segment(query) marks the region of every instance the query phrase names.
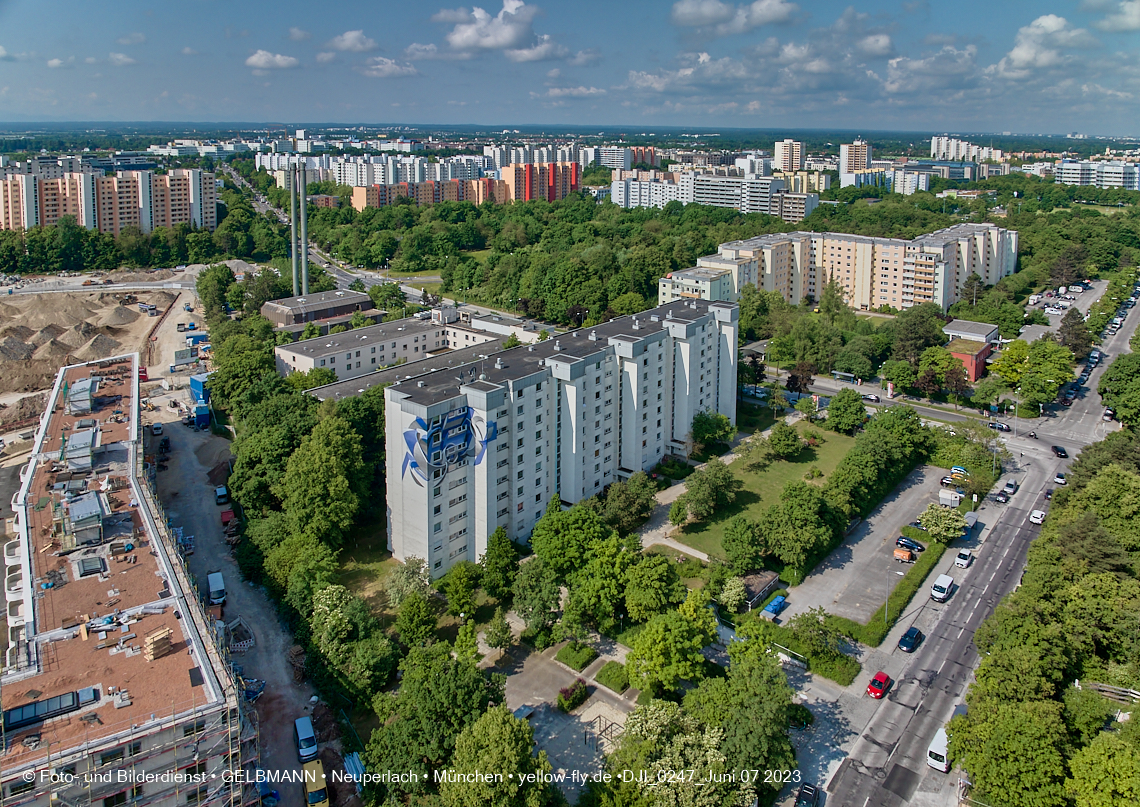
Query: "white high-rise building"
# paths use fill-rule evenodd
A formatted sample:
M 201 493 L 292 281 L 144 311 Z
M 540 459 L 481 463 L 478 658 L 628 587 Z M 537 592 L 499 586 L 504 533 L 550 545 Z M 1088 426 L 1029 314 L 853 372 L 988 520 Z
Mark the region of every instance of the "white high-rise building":
M 870 170 L 872 159 L 872 148 L 869 143 L 857 138 L 852 144 L 840 144 L 839 170 L 841 174 L 852 174 Z
M 933 136 L 931 140 L 931 158 L 936 160 L 953 161 L 982 162 L 992 160 L 1000 163 L 1005 157 L 1002 150 L 978 145 L 945 136 Z
M 606 485 L 652 467 L 669 453 L 685 454 L 691 447 L 692 417 L 702 411 L 720 412 L 736 423 L 738 308 L 734 303 L 685 300 L 518 348 L 493 353 L 485 345 L 368 376 L 373 383 L 395 382 L 385 390 L 389 546 L 395 558 L 425 557 L 435 578 L 462 560 L 477 561 L 486 551 L 487 537 L 501 525 L 513 540 L 524 542 L 554 496 L 567 506 L 601 492 Z M 320 397 L 338 395 L 338 384 L 312 391 Z
M 787 172 L 801 171 L 803 167 L 803 143 L 789 139 L 775 142 L 774 157 L 774 166 L 776 170 Z
M 1079 161 L 1063 160 L 1054 166 L 1056 181 L 1061 184 L 1093 186 L 1103 188 L 1121 188 L 1135 191 L 1140 189 L 1140 165 L 1121 161 Z

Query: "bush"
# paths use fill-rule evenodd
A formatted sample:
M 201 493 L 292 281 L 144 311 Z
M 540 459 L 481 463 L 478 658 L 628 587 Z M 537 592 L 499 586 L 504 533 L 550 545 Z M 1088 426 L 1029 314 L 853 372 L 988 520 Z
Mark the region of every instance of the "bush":
M 947 549 L 946 545 L 932 541 L 891 592 L 889 600 L 890 608 L 889 620 L 884 621 L 886 603 L 877 610 L 865 625 L 843 617 L 829 616 L 828 621 L 852 639 L 870 647 L 877 647 L 884 639 L 924 582 L 928 575 Z
M 678 480 L 687 478 L 695 469 L 693 466 L 674 457 L 665 457 L 653 470 L 653 472 L 668 478 Z
M 629 686 L 628 674 L 623 664 L 619 662 L 611 660 L 605 664 L 595 677 L 598 683 L 619 694 L 625 691 Z
M 581 642 L 570 642 L 560 649 L 555 659 L 579 672 L 581 671 L 597 658 L 598 654 L 594 648 Z
M 681 556 L 683 559 L 679 561 L 677 568 L 677 573 L 681 579 L 705 578 L 705 566 L 698 560 L 688 556 Z
M 931 536 L 924 530 L 907 525 L 900 529 L 901 535 L 910 539 L 926 544 L 931 541 Z
M 818 467 L 813 465 L 809 469 L 803 476 L 804 479 L 809 481 L 814 479 L 823 477 L 823 472 Z
M 794 703 L 789 708 L 788 713 L 789 727 L 797 729 L 803 729 L 813 724 L 814 720 L 814 716 L 810 710 L 802 704 Z
M 529 644 L 538 651 L 541 652 L 550 647 L 554 644 L 550 631 L 546 628 L 538 630 L 525 629 L 520 636 L 520 641 L 525 644 Z
M 567 687 L 560 690 L 557 699 L 558 708 L 565 712 L 569 713 L 582 704 L 589 696 L 589 691 L 586 683 L 583 679 L 579 678 L 574 683 Z

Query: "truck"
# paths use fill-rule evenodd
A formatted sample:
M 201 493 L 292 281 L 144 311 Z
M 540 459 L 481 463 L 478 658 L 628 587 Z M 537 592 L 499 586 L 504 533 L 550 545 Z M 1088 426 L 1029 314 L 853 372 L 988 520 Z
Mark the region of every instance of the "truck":
M 207 574 L 209 605 L 223 605 L 226 600 L 226 594 L 223 576 L 220 571 L 214 571 Z
M 1039 294 L 1031 294 L 1028 299 L 1028 305 L 1032 306 L 1037 304 L 1043 297 Z

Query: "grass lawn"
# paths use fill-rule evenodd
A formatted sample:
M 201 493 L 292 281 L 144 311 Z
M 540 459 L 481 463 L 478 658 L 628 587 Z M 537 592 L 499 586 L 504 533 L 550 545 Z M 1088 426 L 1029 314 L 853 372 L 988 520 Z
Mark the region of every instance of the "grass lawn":
M 743 460 L 739 459 L 729 466 L 735 475 L 744 482 L 744 488 L 738 495 L 735 503 L 719 512 L 712 521 L 688 525 L 673 538 L 711 556 L 724 558 L 721 544 L 726 523 L 733 517 L 741 513 L 755 520 L 764 509 L 777 501 L 780 493 L 788 482 L 801 479 L 813 464 L 825 474 L 813 484 L 823 484 L 842 458 L 854 444 L 854 438 L 812 427 L 826 441 L 815 448 L 806 448 L 794 462 L 778 461 L 761 471 L 745 471 Z M 806 425 L 801 422 L 795 426 L 801 433 Z
M 386 627 L 394 621 L 396 613 L 389 605 L 383 589 L 383 582 L 389 572 L 399 564 L 387 550 L 385 527 L 381 521 L 375 533 L 361 535 L 357 541 L 346 546 L 341 557 L 340 583 L 363 599 Z
M 751 434 L 764 431 L 769 428 L 776 422 L 771 408 L 740 402 L 737 408 L 737 431 Z
M 485 249 L 481 250 L 473 250 L 461 253 L 472 258 L 482 264 L 485 264 L 487 259 L 491 253 L 491 249 Z

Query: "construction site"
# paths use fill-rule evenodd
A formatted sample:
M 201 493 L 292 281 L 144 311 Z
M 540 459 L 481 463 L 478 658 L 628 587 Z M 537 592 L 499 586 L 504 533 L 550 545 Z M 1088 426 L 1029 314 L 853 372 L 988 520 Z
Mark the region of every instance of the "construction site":
M 56 375 L 20 481 L 3 553 L 5 602 L 0 675 L 0 784 L 4 805 L 156 804 L 253 804 L 263 801 L 254 773 L 261 767 L 259 723 L 248 693 L 248 682 L 234 671 L 232 627 L 208 614 L 195 581 L 183 562 L 171 524 L 156 495 L 154 472 L 139 415 L 139 355 L 129 354 L 61 368 Z

